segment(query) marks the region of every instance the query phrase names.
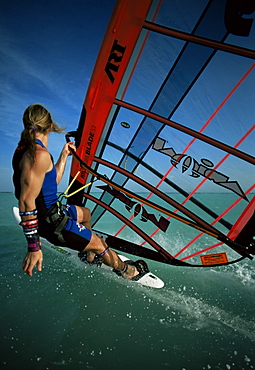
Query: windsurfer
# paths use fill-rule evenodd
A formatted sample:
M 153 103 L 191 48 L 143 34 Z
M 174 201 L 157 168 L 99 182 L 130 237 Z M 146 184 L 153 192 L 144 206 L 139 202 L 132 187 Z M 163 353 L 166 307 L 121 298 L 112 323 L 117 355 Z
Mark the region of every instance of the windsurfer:
M 65 144 L 56 165 L 54 166 L 52 157 L 47 149 L 49 133 L 54 132 L 60 133 L 63 129 L 53 121 L 49 112 L 41 104 L 32 104 L 24 112 L 23 119 L 24 129 L 21 134 L 21 139 L 13 157 L 13 167 L 14 171 L 13 180 L 15 188 L 15 194 L 19 202 L 19 208 L 23 230 L 28 243 L 28 251 L 23 262 L 23 269 L 30 277 L 35 266 L 40 272 L 42 268 L 43 255 L 41 248 L 40 236 L 44 237 L 52 243 L 87 252 L 87 258 L 89 262 L 93 262 L 95 255 L 100 256 L 105 264 L 120 272 L 123 277 L 130 279 L 138 275 L 137 267 L 122 262 L 116 253 L 108 247 L 104 241 L 91 231 L 90 220 L 90 212 L 88 208 L 72 205 L 64 206 L 59 203 L 57 195 L 57 185 L 60 181 L 64 173 L 67 157 L 71 154 L 69 148 L 75 149 L 73 143 Z

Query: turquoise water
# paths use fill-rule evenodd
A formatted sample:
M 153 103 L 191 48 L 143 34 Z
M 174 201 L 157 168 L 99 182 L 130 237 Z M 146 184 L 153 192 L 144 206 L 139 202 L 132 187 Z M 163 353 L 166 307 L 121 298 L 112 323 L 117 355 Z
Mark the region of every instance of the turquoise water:
M 26 250 L 24 239 L 12 216 L 11 207 L 16 204 L 13 194 L 0 194 L 1 204 L 0 222 L 1 258 L 1 369 L 118 369 L 181 369 L 255 369 L 255 262 L 247 260 L 235 265 L 219 268 L 202 269 L 173 267 L 151 262 L 150 266 L 165 282 L 165 287 L 159 291 L 139 286 L 100 270 L 87 267 L 81 268 L 73 262 L 49 250 L 44 250 L 44 267 L 42 272 L 35 272 L 32 278 L 22 274 L 21 263 Z

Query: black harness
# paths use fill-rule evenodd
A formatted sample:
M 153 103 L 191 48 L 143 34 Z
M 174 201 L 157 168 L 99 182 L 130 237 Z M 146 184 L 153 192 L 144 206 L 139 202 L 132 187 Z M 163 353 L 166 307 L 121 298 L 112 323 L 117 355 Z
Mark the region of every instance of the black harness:
M 67 222 L 70 218 L 71 217 L 67 216 L 63 210 L 63 205 L 58 201 L 50 207 L 50 209 L 46 212 L 45 217 L 46 222 L 51 225 L 51 226 L 54 230 L 54 233 L 57 237 L 60 242 L 65 242 L 61 232 L 64 228 Z

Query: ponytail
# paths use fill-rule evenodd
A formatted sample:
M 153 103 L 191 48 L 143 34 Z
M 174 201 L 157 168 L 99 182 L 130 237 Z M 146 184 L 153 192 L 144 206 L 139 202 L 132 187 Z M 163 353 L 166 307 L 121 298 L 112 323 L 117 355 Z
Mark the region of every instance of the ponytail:
M 36 143 L 35 140 L 36 136 L 36 132 L 42 133 L 46 133 L 50 128 L 52 132 L 62 133 L 64 128 L 58 126 L 56 122 L 53 121 L 49 112 L 46 108 L 39 104 L 32 104 L 26 109 L 23 115 L 23 119 L 24 129 L 21 134 L 21 137 L 18 145 L 27 147 L 31 156 L 33 163 L 35 160 Z

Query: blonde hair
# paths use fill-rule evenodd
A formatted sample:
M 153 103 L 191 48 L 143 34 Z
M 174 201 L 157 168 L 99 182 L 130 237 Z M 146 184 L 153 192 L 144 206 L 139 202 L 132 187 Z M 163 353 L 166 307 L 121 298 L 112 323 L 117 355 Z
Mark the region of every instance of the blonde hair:
M 21 138 L 19 142 L 19 146 L 26 146 L 29 151 L 33 161 L 35 160 L 35 156 L 36 144 L 35 140 L 36 136 L 36 132 L 42 133 L 46 133 L 50 128 L 52 132 L 63 133 L 64 128 L 58 126 L 56 122 L 53 121 L 50 112 L 44 107 L 40 104 L 32 104 L 26 108 L 23 115 L 23 119 L 24 129 L 21 134 Z

